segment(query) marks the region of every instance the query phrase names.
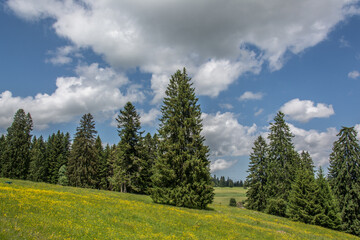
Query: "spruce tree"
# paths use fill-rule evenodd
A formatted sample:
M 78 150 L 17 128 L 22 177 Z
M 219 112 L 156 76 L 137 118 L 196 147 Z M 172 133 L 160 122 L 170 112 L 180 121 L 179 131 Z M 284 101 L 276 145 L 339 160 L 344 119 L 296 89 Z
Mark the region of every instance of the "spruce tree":
M 303 152 L 302 157 L 303 164 L 300 165 L 297 171 L 295 180 L 292 184 L 291 190 L 289 194 L 287 209 L 287 216 L 291 219 L 296 221 L 300 221 L 306 223 L 312 223 L 316 214 L 319 211 L 320 207 L 317 201 L 316 201 L 318 189 L 315 181 L 313 169 L 311 167 L 313 163 L 310 155 Z
M 6 139 L 4 135 L 1 135 L 0 140 L 0 176 L 2 176 L 3 163 L 4 159 L 3 161 L 4 157 L 3 157 L 6 147 Z
M 118 131 L 120 139 L 118 146 L 118 158 L 115 162 L 114 171 L 114 176 L 112 180 L 113 186 L 117 186 L 121 192 L 132 192 L 145 193 L 147 189 L 147 183 L 143 181 L 144 175 L 148 169 L 147 160 L 143 158 L 142 134 L 141 130 L 140 117 L 132 103 L 128 102 L 121 111 L 117 118 L 118 126 Z
M 299 165 L 298 167 L 300 168 L 309 170 L 309 171 L 314 173 L 314 164 L 310 155 L 307 151 L 302 151 L 300 155 L 299 161 Z
M 270 141 L 269 148 L 269 165 L 267 175 L 268 178 L 267 183 L 267 208 L 265 212 L 280 216 L 285 216 L 288 197 L 290 192 L 292 183 L 294 182 L 298 165 L 299 157 L 292 142 L 292 138 L 294 137 L 284 119 L 284 114 L 279 111 L 277 115 L 274 119 L 275 122 L 270 124 L 270 133 L 268 137 Z
M 338 134 L 339 138 L 333 145 L 333 150 L 330 156 L 329 179 L 333 192 L 338 201 L 342 220 L 342 229 L 346 232 L 359 236 L 360 236 L 360 161 L 360 148 L 358 140 L 356 138 L 357 134 L 353 127 L 343 127 Z
M 108 172 L 107 176 L 108 184 L 108 190 L 119 191 L 120 191 L 120 188 L 117 180 L 115 179 L 118 178 L 114 176 L 114 169 L 118 164 L 117 165 L 118 155 L 118 149 L 116 145 L 115 144 L 110 147 L 109 144 L 105 150 L 108 155 L 107 160 Z
M 6 148 L 4 154 L 2 172 L 3 170 L 3 176 L 13 178 L 26 179 L 28 173 L 30 162 L 30 157 L 31 137 L 32 139 L 31 133 L 33 126 L 32 119 L 30 113 L 26 114 L 23 109 L 19 109 L 15 114 L 13 122 L 11 126 L 7 130 L 6 144 Z
M 55 184 L 58 182 L 59 174 L 59 170 L 62 165 L 66 165 L 67 163 L 70 151 L 70 137 L 69 133 L 64 134 L 59 130 L 56 134 L 54 133 L 50 136 L 49 137 L 47 143 L 47 160 L 49 165 L 49 169 L 48 182 L 51 183 Z
M 316 198 L 315 200 L 318 206 L 318 210 L 317 210 L 312 223 L 313 224 L 337 230 L 340 228 L 341 222 L 340 214 L 338 209 L 338 205 L 333 194 L 331 190 L 328 182 L 323 173 L 322 167 L 321 169 L 320 167 L 316 181 L 317 187 Z
M 107 174 L 108 170 L 107 161 L 107 157 L 103 148 L 102 143 L 100 136 L 97 136 L 95 143 L 95 147 L 97 152 L 97 187 L 100 189 L 107 189 L 108 185 Z
M 254 143 L 254 147 L 252 148 L 252 152 L 250 155 L 249 171 L 248 169 L 249 174 L 247 177 L 248 186 L 249 188 L 246 193 L 247 198 L 246 203 L 246 207 L 250 209 L 260 211 L 264 211 L 266 207 L 266 194 L 267 174 L 266 176 L 268 165 L 268 147 L 265 139 L 260 135 Z
M 32 181 L 43 182 L 47 181 L 48 171 L 48 164 L 46 156 L 46 145 L 44 141 L 42 136 L 41 135 L 38 139 L 34 136 L 31 149 L 31 159 L 29 171 L 28 179 Z
M 204 208 L 213 201 L 214 194 L 211 182 L 210 170 L 208 156 L 209 149 L 204 144 L 204 138 L 201 134 L 202 127 L 201 110 L 195 95 L 195 90 L 192 86 L 191 80 L 187 75 L 185 67 L 182 72 L 179 69 L 175 74 L 171 76 L 161 110 L 162 114 L 160 121 L 159 137 L 161 140 L 159 146 L 159 155 L 155 163 L 154 172 L 152 178 L 154 186 L 151 192 L 151 196 L 154 202 L 194 208 Z
M 75 136 L 73 144 L 71 150 L 67 167 L 67 172 L 70 186 L 92 188 L 96 188 L 97 176 L 96 168 L 97 160 L 97 152 L 95 146 L 95 136 L 97 132 L 95 129 L 95 122 L 93 121 L 93 117 L 90 113 L 83 115 L 80 121 L 80 125 L 77 127 Z

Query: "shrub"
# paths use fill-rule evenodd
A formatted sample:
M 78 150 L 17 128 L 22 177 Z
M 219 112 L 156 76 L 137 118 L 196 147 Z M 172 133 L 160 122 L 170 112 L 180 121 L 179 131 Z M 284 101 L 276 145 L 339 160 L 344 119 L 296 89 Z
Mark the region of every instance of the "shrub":
M 232 199 L 231 197 L 229 205 L 230 206 L 236 207 L 237 202 L 236 201 L 233 197 Z

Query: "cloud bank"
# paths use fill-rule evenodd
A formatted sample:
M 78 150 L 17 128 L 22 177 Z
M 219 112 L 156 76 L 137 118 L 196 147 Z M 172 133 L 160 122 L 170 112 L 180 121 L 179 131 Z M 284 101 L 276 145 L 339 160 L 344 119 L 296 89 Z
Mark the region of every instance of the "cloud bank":
M 152 75 L 151 84 L 154 95 L 153 103 L 160 102 L 169 77 L 177 69 L 186 66 L 194 79 L 199 94 L 214 97 L 224 91 L 240 77 L 247 72 L 258 73 L 266 62 L 271 71 L 280 69 L 284 63 L 284 55 L 288 52 L 296 54 L 324 40 L 333 27 L 348 16 L 360 13 L 355 5 L 357 0 L 309 0 L 299 1 L 295 0 L 283 1 L 276 0 L 268 1 L 257 0 L 249 1 L 230 0 L 225 2 L 216 0 L 182 1 L 164 1 L 158 0 L 147 2 L 136 0 L 126 0 L 122 1 L 110 0 L 105 1 L 85 0 L 80 1 L 74 0 L 61 1 L 53 0 L 7 0 L 7 6 L 20 17 L 32 21 L 50 18 L 54 20 L 53 28 L 58 36 L 68 39 L 77 48 L 91 48 L 113 67 L 121 69 L 137 68 Z M 53 58 L 54 63 L 63 64 L 70 60 L 65 48 L 58 50 L 57 58 Z
M 122 107 L 127 101 L 140 102 L 145 99 L 144 94 L 139 90 L 139 86 L 130 84 L 129 80 L 123 75 L 117 73 L 110 68 L 102 68 L 95 64 L 80 66 L 76 69 L 77 76 L 73 77 L 60 77 L 56 79 L 56 83 L 57 89 L 51 95 L 47 94 L 38 94 L 34 97 L 28 97 L 24 98 L 18 97 L 14 97 L 10 91 L 6 91 L 0 94 L 0 128 L 6 128 L 11 124 L 13 116 L 17 109 L 22 108 L 27 112 L 31 113 L 36 128 L 40 129 L 48 127 L 48 124 L 69 122 L 79 115 L 90 112 L 102 119 L 110 118 L 116 110 Z M 126 87 L 126 91 L 120 91 L 122 87 Z

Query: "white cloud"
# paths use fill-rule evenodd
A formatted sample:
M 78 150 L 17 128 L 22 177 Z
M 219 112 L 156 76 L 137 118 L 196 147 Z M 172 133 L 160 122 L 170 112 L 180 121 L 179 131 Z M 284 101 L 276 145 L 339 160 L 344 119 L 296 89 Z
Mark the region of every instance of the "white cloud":
M 234 161 L 227 161 L 223 159 L 218 159 L 210 163 L 210 169 L 212 173 L 217 171 L 219 170 L 223 170 L 229 168 L 234 165 L 237 161 L 236 160 Z
M 360 124 L 356 124 L 354 127 L 354 128 L 357 132 L 357 138 L 360 142 Z
M 100 68 L 97 63 L 91 65 L 79 66 L 76 71 L 78 76 L 74 77 L 61 77 L 57 78 L 56 83 L 57 89 L 50 95 L 45 93 L 43 94 L 39 93 L 34 97 L 29 96 L 25 98 L 17 97 L 12 96 L 12 92 L 6 91 L 0 94 L 0 127 L 5 128 L 11 124 L 13 115 L 17 109 L 22 108 L 27 112 L 31 113 L 36 128 L 45 128 L 52 123 L 61 123 L 71 121 L 74 117 L 90 112 L 96 117 L 104 119 L 110 118 L 115 110 L 121 108 L 127 101 L 138 102 L 144 100 L 144 95 L 138 90 L 138 86 L 134 85 L 128 85 L 129 81 L 124 75 L 116 73 L 112 68 Z M 127 86 L 126 93 L 121 92 L 120 88 Z
M 69 0 L 65 1 L 49 0 L 8 0 L 7 5 L 20 17 L 30 20 L 49 18 L 54 19 L 53 27 L 58 35 L 67 39 L 80 48 L 90 47 L 113 67 L 125 69 L 139 67 L 141 71 L 153 74 L 151 85 L 154 91 L 154 102 L 159 102 L 166 86 L 163 78 L 167 78 L 179 67 L 186 66 L 194 79 L 199 94 L 215 97 L 227 88 L 246 72 L 259 73 L 263 62 L 267 62 L 271 70 L 280 69 L 284 63 L 283 56 L 288 51 L 296 54 L 324 40 L 329 32 L 341 21 L 350 15 L 359 14 L 359 9 L 355 6 L 356 0 L 314 0 L 265 1 L 261 0 L 245 1 L 232 0 L 224 2 L 215 0 L 181 1 L 164 1 L 158 0 L 147 2 L 136 0 L 117 1 L 113 0 L 103 1 L 85 0 L 81 1 Z M 64 63 L 71 60 L 63 56 L 54 62 Z M 250 45 L 258 49 L 257 54 L 246 47 Z
M 198 93 L 201 95 L 205 95 L 213 97 L 217 97 L 220 92 L 226 90 L 230 84 L 234 82 L 240 75 L 246 72 L 250 71 L 254 73 L 259 73 L 261 66 L 261 61 L 257 59 L 255 54 L 253 52 L 243 51 L 242 57 L 244 61 L 235 62 L 231 62 L 228 60 L 216 60 L 212 59 L 201 66 L 196 73 L 194 77 L 195 88 L 198 89 Z
M 293 140 L 296 151 L 300 151 L 304 150 L 309 152 L 316 166 L 326 166 L 329 161 L 329 156 L 332 151 L 333 143 L 337 140 L 337 136 L 338 131 L 334 128 L 329 128 L 324 132 L 320 132 L 316 130 L 306 130 L 298 128 L 291 124 L 289 124 L 290 130 L 295 136 Z
M 233 106 L 231 104 L 225 103 L 223 104 L 219 104 L 220 107 L 224 109 L 231 110 L 229 109 L 233 109 Z
M 64 47 L 59 47 L 55 52 L 51 51 L 49 51 L 50 58 L 46 59 L 46 62 L 49 62 L 55 65 L 62 65 L 67 64 L 72 62 L 73 60 L 71 55 L 79 51 L 78 50 L 76 47 L 72 46 L 62 46 Z M 79 55 L 77 54 L 77 56 L 81 56 Z
M 259 116 L 261 114 L 263 114 L 261 113 L 265 110 L 261 108 L 253 114 L 255 115 L 253 116 Z
M 245 92 L 240 96 L 238 100 L 240 101 L 253 100 L 258 100 L 262 99 L 263 95 L 263 94 L 259 92 L 260 93 L 254 93 L 250 91 L 247 91 Z
M 335 113 L 333 109 L 332 105 L 327 105 L 322 103 L 318 103 L 315 107 L 314 102 L 313 102 L 309 100 L 300 100 L 297 98 L 291 100 L 283 105 L 280 109 L 280 111 L 281 111 L 285 114 L 291 119 L 302 122 L 308 122 L 310 119 L 315 118 L 325 118 L 329 117 Z
M 360 73 L 358 71 L 354 70 L 354 71 L 348 73 L 348 77 L 353 79 L 357 79 L 360 75 Z
M 148 112 L 147 113 L 142 110 L 139 111 L 141 120 L 141 124 L 144 125 L 154 126 L 154 125 L 158 118 L 161 114 L 161 112 L 157 109 L 153 108 Z
M 257 127 L 254 123 L 251 127 L 241 125 L 236 118 L 233 113 L 228 112 L 224 113 L 217 112 L 215 115 L 202 113 L 203 124 L 203 128 L 202 135 L 206 138 L 205 144 L 209 146 L 211 151 L 211 156 L 245 156 L 250 153 L 257 129 Z

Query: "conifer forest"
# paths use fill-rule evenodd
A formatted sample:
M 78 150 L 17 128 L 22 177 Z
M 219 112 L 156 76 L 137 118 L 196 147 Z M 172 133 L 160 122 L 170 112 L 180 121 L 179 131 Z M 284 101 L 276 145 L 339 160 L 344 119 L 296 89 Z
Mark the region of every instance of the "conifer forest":
M 210 174 L 209 148 L 204 144 L 205 140 L 201 133 L 202 129 L 201 109 L 189 76 L 185 68 L 176 72 L 171 76 L 162 105 L 160 123 L 157 134 L 145 133 L 142 129 L 139 115 L 132 103 L 128 102 L 119 112 L 116 119 L 119 142 L 113 145 L 104 145 L 97 132 L 94 118 L 91 113 L 84 114 L 80 120 L 74 136 L 59 130 L 47 137 L 41 136 L 37 137 L 32 135 L 33 123 L 31 115 L 20 108 L 16 113 L 6 135 L 0 137 L 0 173 L 1 177 L 85 188 L 89 188 L 149 195 L 155 203 L 200 209 L 207 209 L 214 199 L 214 187 L 246 187 L 247 191 L 244 206 L 249 209 L 287 218 L 292 220 L 320 226 L 360 236 L 360 145 L 356 137 L 357 133 L 353 127 L 343 127 L 337 135 L 338 139 L 333 144 L 329 160 L 330 164 L 326 175 L 323 168 L 316 169 L 309 153 L 305 151 L 297 152 L 292 141 L 294 136 L 285 120 L 285 116 L 280 110 L 270 124 L 268 135 L 259 136 L 253 144 L 246 181 L 235 181 L 223 176 L 219 178 Z

